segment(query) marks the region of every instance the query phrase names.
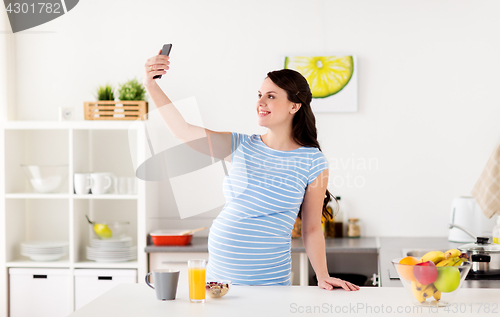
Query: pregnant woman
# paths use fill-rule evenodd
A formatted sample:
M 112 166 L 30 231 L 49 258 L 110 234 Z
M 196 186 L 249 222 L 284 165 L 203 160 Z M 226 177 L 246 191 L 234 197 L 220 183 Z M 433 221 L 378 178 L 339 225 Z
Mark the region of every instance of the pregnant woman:
M 357 285 L 329 276 L 327 268 L 324 238 L 321 225 L 322 214 L 328 214 L 326 206 L 331 196 L 327 189 L 328 179 L 328 163 L 319 146 L 315 124 L 315 119 L 310 106 L 312 95 L 306 79 L 296 71 L 285 69 L 268 73 L 259 90 L 255 108 L 258 124 L 269 129 L 265 135 L 248 135 L 232 132 L 217 132 L 187 123 L 153 78 L 157 75 L 165 75 L 170 63 L 168 56 L 159 55 L 149 58 L 145 65 L 144 84 L 155 105 L 162 108 L 160 112 L 170 131 L 178 138 L 193 147 L 197 144 L 199 151 L 231 163 L 232 168 L 224 180 L 223 188 L 226 199 L 226 204 L 211 226 L 208 240 L 209 258 L 207 269 L 207 278 L 232 280 L 234 284 L 251 285 L 291 285 L 291 234 L 297 215 L 302 221 L 302 235 L 305 248 L 317 278 L 319 287 L 329 290 L 339 286 L 348 291 L 360 290 Z M 206 138 L 207 146 L 199 146 L 200 142 L 189 142 Z

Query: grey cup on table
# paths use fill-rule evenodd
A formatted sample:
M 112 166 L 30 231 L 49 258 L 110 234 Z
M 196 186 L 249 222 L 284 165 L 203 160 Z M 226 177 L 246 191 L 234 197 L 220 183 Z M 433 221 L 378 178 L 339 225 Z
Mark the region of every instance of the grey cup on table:
M 157 269 L 159 270 L 154 270 L 146 275 L 145 280 L 148 286 L 149 286 L 156 291 L 156 295 L 158 300 L 175 300 L 180 271 L 171 269 Z M 153 276 L 154 286 L 150 284 L 148 278 L 151 274 Z

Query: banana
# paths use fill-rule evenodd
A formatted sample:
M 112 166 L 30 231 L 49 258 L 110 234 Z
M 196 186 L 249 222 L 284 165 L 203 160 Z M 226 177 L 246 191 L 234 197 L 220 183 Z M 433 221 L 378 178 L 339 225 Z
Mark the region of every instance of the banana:
M 432 251 L 428 252 L 421 257 L 420 262 L 424 262 L 431 261 L 435 263 L 435 264 L 443 260 L 445 257 L 444 253 L 441 251 Z
M 434 299 L 438 301 L 441 299 L 441 291 L 436 291 L 433 295 Z
M 435 264 L 437 265 L 435 266 L 440 267 L 447 266 L 447 264 L 451 262 L 452 259 L 445 259 L 441 261 Z
M 460 259 L 458 256 L 450 259 L 447 259 L 450 261 L 444 266 L 455 266 L 460 260 Z
M 469 258 L 467 255 L 467 253 L 461 253 L 460 255 L 452 258 L 446 259 L 436 264 L 436 266 L 458 266 L 469 259 Z
M 437 267 L 448 266 L 459 266 L 464 262 L 468 260 L 468 256 L 466 253 L 462 253 L 458 256 L 442 260 L 436 264 Z
M 434 295 L 437 291 L 437 290 L 434 285 L 435 284 L 430 284 L 425 287 L 425 288 L 422 292 L 422 294 L 424 298 L 428 298 Z
M 434 284 L 423 285 L 415 281 L 411 282 L 412 287 L 412 291 L 416 299 L 421 303 L 422 303 L 428 298 L 434 295 L 437 291 L 437 290 L 434 285 Z
M 455 266 L 460 266 L 463 262 L 467 261 L 467 258 L 463 257 L 458 257 L 458 260 L 452 265 Z
M 447 251 L 444 254 L 445 259 L 447 259 L 457 257 L 461 255 L 461 251 L 457 249 L 451 249 Z
M 413 281 L 415 282 L 415 289 L 419 291 L 422 291 L 425 286 L 425 285 L 422 284 L 417 281 Z
M 411 283 L 413 294 L 417 300 L 421 303 L 422 303 L 426 300 L 425 299 L 423 295 L 421 283 L 420 285 L 420 289 L 417 289 L 417 283 L 416 281 L 412 281 Z

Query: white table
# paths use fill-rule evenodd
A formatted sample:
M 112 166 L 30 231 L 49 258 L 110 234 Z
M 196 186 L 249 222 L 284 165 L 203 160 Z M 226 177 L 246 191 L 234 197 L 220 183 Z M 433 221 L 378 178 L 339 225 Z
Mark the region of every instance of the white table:
M 148 317 L 183 316 L 216 316 L 220 317 L 243 316 L 259 317 L 264 316 L 294 316 L 301 315 L 316 316 L 320 315 L 395 316 L 500 316 L 500 289 L 461 289 L 455 299 L 457 306 L 451 307 L 449 312 L 441 308 L 431 311 L 427 308 L 418 308 L 412 304 L 407 294 L 403 288 L 395 287 L 364 287 L 358 292 L 348 292 L 338 289 L 331 291 L 324 290 L 314 286 L 233 286 L 225 297 L 218 299 L 207 298 L 206 304 L 189 303 L 187 287 L 180 286 L 177 293 L 177 299 L 172 301 L 160 301 L 156 299 L 155 292 L 146 285 L 142 284 L 122 284 L 114 288 L 72 314 L 71 317 L 103 317 L 118 316 L 122 317 L 143 316 Z M 460 309 L 466 311 L 460 314 Z

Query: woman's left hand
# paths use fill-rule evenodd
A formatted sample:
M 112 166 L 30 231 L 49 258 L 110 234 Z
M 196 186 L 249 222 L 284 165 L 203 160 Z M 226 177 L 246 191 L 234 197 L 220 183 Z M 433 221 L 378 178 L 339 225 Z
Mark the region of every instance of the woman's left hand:
M 338 278 L 332 277 L 327 277 L 323 278 L 319 278 L 318 281 L 318 285 L 319 287 L 327 290 L 331 290 L 335 287 L 340 287 L 347 291 L 356 291 L 360 289 L 359 286 L 358 286 L 347 281 L 342 280 Z

